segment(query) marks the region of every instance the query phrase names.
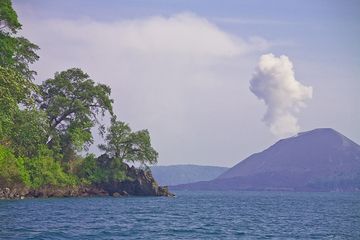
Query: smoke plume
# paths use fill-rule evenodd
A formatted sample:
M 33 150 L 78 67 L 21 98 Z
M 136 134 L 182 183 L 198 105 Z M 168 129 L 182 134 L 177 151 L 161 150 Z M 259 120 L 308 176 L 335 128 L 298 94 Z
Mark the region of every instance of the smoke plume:
M 272 54 L 267 54 L 261 56 L 261 57 L 255 72 L 250 82 L 250 89 L 260 100 L 264 100 L 267 107 L 267 110 L 263 120 L 270 130 L 274 135 L 283 137 L 293 135 L 299 132 L 300 128 L 296 117 L 294 114 L 299 112 L 302 107 L 305 107 L 305 101 L 312 98 L 312 86 L 305 86 L 295 79 L 293 65 L 287 56 L 284 55 L 277 57 Z

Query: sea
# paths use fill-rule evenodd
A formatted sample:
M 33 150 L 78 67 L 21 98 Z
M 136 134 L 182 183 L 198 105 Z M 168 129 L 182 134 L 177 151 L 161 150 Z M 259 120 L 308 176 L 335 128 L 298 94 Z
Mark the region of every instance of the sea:
M 334 192 L 326 193 L 284 192 L 222 192 L 218 191 L 204 192 L 177 191 L 175 197 L 121 197 L 63 198 L 8 200 L 0 200 L 0 239 L 104 239 L 252 239 L 360 239 L 360 193 L 350 193 Z

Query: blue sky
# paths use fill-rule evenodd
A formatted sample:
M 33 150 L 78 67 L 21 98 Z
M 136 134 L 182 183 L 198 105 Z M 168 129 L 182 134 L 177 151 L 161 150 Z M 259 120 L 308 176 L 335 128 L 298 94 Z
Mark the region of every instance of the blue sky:
M 23 34 L 41 47 L 40 61 L 33 66 L 38 72 L 38 82 L 52 76 L 54 72 L 77 66 L 90 74 L 95 80 L 109 84 L 113 89 L 117 115 L 136 129 L 149 128 L 154 144 L 160 153 L 159 164 L 165 165 L 186 163 L 231 166 L 250 154 L 262 150 L 280 138 L 272 135 L 262 119 L 266 111 L 266 105 L 249 91 L 249 83 L 261 55 L 271 53 L 277 56 L 286 55 L 293 64 L 296 80 L 313 89 L 312 99 L 306 101 L 307 107 L 295 114 L 302 131 L 323 127 L 332 127 L 360 144 L 360 1 L 100 1 L 88 0 L 62 1 L 18 0 L 13 2 L 23 25 Z M 138 39 L 142 35 L 149 39 Z

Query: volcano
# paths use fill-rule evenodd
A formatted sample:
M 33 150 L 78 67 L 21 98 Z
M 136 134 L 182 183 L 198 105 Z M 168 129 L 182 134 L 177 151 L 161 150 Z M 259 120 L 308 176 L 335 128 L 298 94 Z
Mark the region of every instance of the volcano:
M 305 191 L 360 191 L 360 146 L 348 138 L 336 131 L 330 128 L 322 128 L 306 132 L 302 132 L 295 136 L 280 140 L 266 150 L 252 155 L 237 164 L 213 180 L 173 186 L 172 189 L 176 190 L 180 189 L 195 190 L 264 190 Z

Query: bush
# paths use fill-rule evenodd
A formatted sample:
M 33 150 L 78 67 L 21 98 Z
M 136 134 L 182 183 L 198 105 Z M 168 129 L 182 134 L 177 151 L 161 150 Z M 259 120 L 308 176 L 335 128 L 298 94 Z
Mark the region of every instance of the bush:
M 59 162 L 55 161 L 52 157 L 45 155 L 41 155 L 37 157 L 33 158 L 29 158 L 21 157 L 16 158 L 13 152 L 9 149 L 5 147 L 0 145 L 0 186 L 7 187 L 11 186 L 15 184 L 23 184 L 29 187 L 38 188 L 47 185 L 58 186 L 62 186 L 73 185 L 77 184 L 77 179 L 75 176 L 65 173 L 61 166 Z
M 7 187 L 14 184 L 22 183 L 23 181 L 21 174 L 18 167 L 17 160 L 17 159 L 11 151 L 3 146 L 0 145 L 0 187 Z
M 89 184 L 94 183 L 101 183 L 113 181 L 121 181 L 127 179 L 126 173 L 124 167 L 124 165 L 120 159 L 112 158 L 104 157 L 106 158 L 96 158 L 94 154 L 88 154 L 82 161 L 79 165 L 77 174 L 81 179 L 85 183 Z M 107 160 L 104 162 L 102 161 Z
M 47 141 L 48 132 L 47 128 L 48 128 L 47 118 L 44 112 L 35 110 L 23 110 L 18 112 L 14 115 L 13 124 L 13 128 L 10 134 L 11 146 L 16 156 L 25 156 L 30 158 L 39 155 L 39 151 L 43 149 Z
M 108 175 L 107 171 L 103 168 L 99 167 L 97 160 L 97 159 L 94 154 L 88 154 L 79 164 L 78 171 L 78 175 L 82 180 L 83 182 L 87 184 L 96 183 L 106 182 L 108 177 Z
M 57 186 L 76 185 L 77 181 L 76 177 L 68 174 L 64 172 L 59 162 L 56 161 L 52 158 L 48 156 L 39 156 L 39 157 L 28 159 L 24 162 L 24 166 L 29 176 L 31 187 L 38 188 L 47 185 Z

